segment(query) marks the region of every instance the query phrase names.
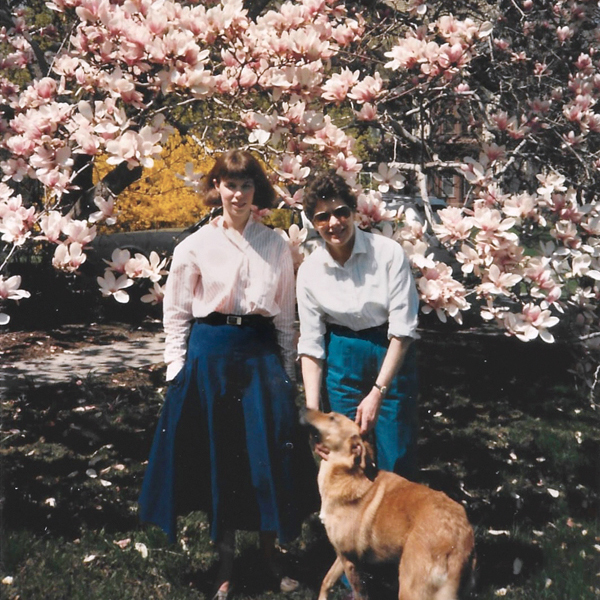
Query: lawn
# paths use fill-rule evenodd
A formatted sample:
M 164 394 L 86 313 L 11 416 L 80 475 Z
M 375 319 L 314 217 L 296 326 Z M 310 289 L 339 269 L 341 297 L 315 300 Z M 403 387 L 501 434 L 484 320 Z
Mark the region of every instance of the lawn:
M 479 571 L 477 599 L 578 600 L 600 597 L 600 416 L 583 389 L 578 388 L 568 371 L 573 365 L 567 352 L 557 345 L 525 344 L 500 336 L 428 332 L 420 343 L 420 480 L 463 503 L 476 530 Z M 0 596 L 11 600 L 66 599 L 104 600 L 163 599 L 176 600 L 208 598 L 217 563 L 203 514 L 193 514 L 180 520 L 178 544 L 170 546 L 161 531 L 138 524 L 136 501 L 152 436 L 164 392 L 164 368 L 160 366 L 43 387 L 30 386 L 8 394 L 2 401 L 1 451 L 3 502 L 0 578 Z M 259 565 L 255 534 L 238 535 L 235 599 L 309 600 L 316 597 L 317 586 L 334 558 L 317 516 L 306 521 L 302 537 L 287 550 L 288 564 L 304 585 L 291 595 L 277 593 Z M 384 571 L 373 573 L 374 600 L 394 597 L 393 582 Z

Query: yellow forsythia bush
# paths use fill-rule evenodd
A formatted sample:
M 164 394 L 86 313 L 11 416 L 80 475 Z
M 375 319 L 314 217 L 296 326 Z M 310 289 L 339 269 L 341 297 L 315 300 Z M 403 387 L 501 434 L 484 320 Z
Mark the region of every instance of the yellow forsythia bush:
M 186 185 L 177 175 L 184 175 L 186 163 L 192 162 L 194 166 L 194 172 L 208 172 L 215 160 L 201 153 L 200 147 L 192 140 L 183 138 L 176 131 L 163 146 L 163 151 L 160 158 L 154 161 L 154 166 L 150 169 L 144 169 L 142 177 L 121 193 L 115 203 L 117 215 L 117 223 L 109 228 L 111 232 L 186 227 L 198 221 L 207 210 L 198 194 Z M 103 161 L 97 161 L 97 177 L 101 178 L 112 168 Z

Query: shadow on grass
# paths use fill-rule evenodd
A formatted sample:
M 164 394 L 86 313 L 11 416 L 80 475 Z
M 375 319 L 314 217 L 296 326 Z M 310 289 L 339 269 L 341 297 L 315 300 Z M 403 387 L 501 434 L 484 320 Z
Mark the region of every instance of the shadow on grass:
M 492 597 L 495 587 L 525 586 L 544 569 L 552 569 L 546 547 L 531 534 L 538 531 L 541 540 L 550 537 L 556 525 L 579 519 L 596 520 L 599 503 L 600 432 L 598 415 L 583 403 L 568 372 L 571 358 L 560 345 L 524 344 L 501 337 L 425 333 L 419 345 L 421 390 L 419 455 L 421 481 L 464 504 L 477 533 L 479 588 Z M 8 534 L 26 531 L 49 538 L 75 539 L 86 531 L 103 531 L 112 536 L 147 535 L 160 552 L 169 553 L 162 535 L 139 527 L 136 500 L 162 400 L 163 370 L 140 369 L 58 385 L 34 386 L 7 397 L 3 410 L 3 529 Z M 215 576 L 215 554 L 209 542 L 206 525 L 200 515 L 181 537 L 197 548 L 191 563 L 177 546 L 178 558 L 160 563 L 168 582 L 179 581 L 180 598 L 188 598 L 188 588 L 208 596 Z M 304 534 L 288 551 L 289 573 L 300 578 L 306 588 L 297 600 L 313 596 L 335 557 L 316 515 L 305 524 Z M 265 572 L 251 537 L 243 537 L 236 560 L 237 588 L 242 597 L 277 597 L 276 584 Z M 372 597 L 381 600 L 397 597 L 395 574 L 384 568 L 372 571 Z

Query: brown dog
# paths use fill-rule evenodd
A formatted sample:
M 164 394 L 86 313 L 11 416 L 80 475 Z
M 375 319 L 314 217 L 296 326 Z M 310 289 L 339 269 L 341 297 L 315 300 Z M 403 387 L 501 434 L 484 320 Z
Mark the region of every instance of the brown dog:
M 302 419 L 320 434 L 320 442 L 329 450 L 328 459 L 321 461 L 318 480 L 322 503 L 320 516 L 337 555 L 337 559 L 323 580 L 318 600 L 326 600 L 330 589 L 345 570 L 356 600 L 366 599 L 366 589 L 359 570 L 362 564 L 399 561 L 399 600 L 456 600 L 461 589 L 471 578 L 475 564 L 474 549 L 474 535 L 463 507 L 442 493 L 409 481 L 393 473 L 381 471 L 371 480 L 366 473 L 370 459 L 370 448 L 360 435 L 358 425 L 341 414 L 307 410 Z

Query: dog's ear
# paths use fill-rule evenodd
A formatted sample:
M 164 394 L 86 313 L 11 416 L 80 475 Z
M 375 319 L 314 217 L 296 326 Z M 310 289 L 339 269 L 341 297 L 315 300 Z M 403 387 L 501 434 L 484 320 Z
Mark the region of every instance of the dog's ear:
M 372 446 L 367 440 L 363 440 L 364 450 L 365 455 L 364 468 L 365 473 L 368 478 L 372 480 L 377 476 L 378 470 L 375 459 L 375 454 Z
M 350 451 L 354 459 L 354 466 L 364 469 L 366 465 L 366 461 L 367 453 L 364 440 L 358 435 L 353 435 L 350 439 Z

